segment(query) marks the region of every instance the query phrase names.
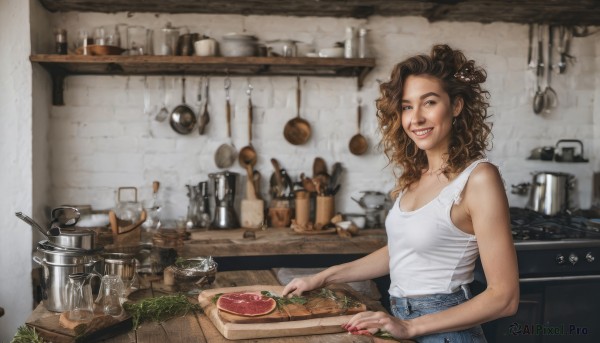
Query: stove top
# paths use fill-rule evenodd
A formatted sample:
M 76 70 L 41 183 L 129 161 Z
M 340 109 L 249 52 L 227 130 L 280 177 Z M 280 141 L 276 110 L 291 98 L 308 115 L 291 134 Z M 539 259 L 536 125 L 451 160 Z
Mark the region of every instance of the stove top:
M 596 226 L 591 225 L 588 218 L 576 215 L 571 215 L 566 213 L 553 216 L 547 216 L 532 210 L 522 208 L 512 207 L 510 209 L 512 236 L 516 245 L 543 245 L 547 244 L 556 245 L 575 244 L 600 245 L 600 228 Z

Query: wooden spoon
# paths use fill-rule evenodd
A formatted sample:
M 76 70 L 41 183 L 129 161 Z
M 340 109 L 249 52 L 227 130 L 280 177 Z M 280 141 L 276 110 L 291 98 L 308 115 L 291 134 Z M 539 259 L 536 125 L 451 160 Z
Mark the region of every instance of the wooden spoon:
M 314 159 L 313 166 L 313 178 L 320 174 L 327 174 L 327 166 L 325 161 L 321 157 L 317 157 Z
M 250 96 L 252 87 L 249 83 L 249 87 L 247 91 L 248 97 L 248 122 L 249 120 L 248 128 L 249 144 L 241 149 L 238 158 L 240 165 L 245 168 L 249 165 L 252 169 L 256 163 L 257 159 L 257 155 L 256 150 L 252 147 L 252 131 L 253 115 L 252 102 Z
M 362 114 L 361 107 L 359 102 L 357 109 L 358 132 L 351 139 L 349 143 L 349 149 L 352 154 L 357 155 L 361 155 L 366 152 L 368 148 L 368 144 L 366 139 L 360 132 Z
M 284 184 L 283 179 L 281 173 L 281 168 L 279 163 L 275 158 L 271 158 L 271 162 L 275 170 L 271 178 L 271 184 L 272 192 L 275 196 L 276 197 L 281 197 L 284 190 Z

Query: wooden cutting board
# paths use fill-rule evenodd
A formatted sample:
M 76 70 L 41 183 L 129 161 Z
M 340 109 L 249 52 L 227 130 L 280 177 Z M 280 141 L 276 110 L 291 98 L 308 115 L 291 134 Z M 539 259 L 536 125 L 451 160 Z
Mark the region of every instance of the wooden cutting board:
M 220 293 L 269 291 L 278 295 L 282 294 L 284 286 L 264 285 L 253 285 L 205 290 L 199 294 L 198 300 L 206 315 L 225 338 L 233 340 L 291 336 L 311 335 L 344 332 L 341 325 L 349 321 L 354 314 L 367 309 L 363 302 L 358 308 L 349 309 L 343 314 L 339 306 L 325 299 L 315 299 L 304 305 L 286 305 L 283 310 L 277 309 L 268 315 L 256 317 L 249 317 L 239 316 L 219 311 L 213 301 L 213 297 Z M 347 289 L 338 289 L 357 299 L 361 300 L 360 296 Z
M 115 336 L 132 328 L 132 321 L 131 316 L 125 314 L 117 318 L 99 313 L 96 313 L 92 321 L 85 324 L 81 324 L 69 321 L 64 314 L 47 311 L 43 306 L 39 306 L 34 313 L 35 316 L 26 322 L 29 327 L 33 327 L 44 339 L 55 343 L 94 342 L 109 338 Z

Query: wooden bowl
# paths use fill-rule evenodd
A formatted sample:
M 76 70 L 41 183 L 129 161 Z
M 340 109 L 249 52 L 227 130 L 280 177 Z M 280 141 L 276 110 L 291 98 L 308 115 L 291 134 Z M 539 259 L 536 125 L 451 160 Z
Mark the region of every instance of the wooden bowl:
M 88 55 L 96 56 L 113 55 L 120 55 L 126 50 L 116 46 L 102 45 L 88 45 L 87 47 Z M 78 47 L 75 54 L 82 55 L 83 53 L 83 47 Z

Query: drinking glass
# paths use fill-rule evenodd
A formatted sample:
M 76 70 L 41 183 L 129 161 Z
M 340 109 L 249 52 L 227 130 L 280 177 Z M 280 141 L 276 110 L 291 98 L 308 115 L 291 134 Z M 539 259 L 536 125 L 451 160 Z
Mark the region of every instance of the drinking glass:
M 128 26 L 127 30 L 128 40 L 128 49 L 130 55 L 145 55 L 149 54 L 148 38 L 149 34 L 149 30 L 142 26 Z
M 100 305 L 104 314 L 114 316 L 112 317 L 117 317 L 121 315 L 123 311 L 121 300 L 124 296 L 124 286 L 120 276 L 111 274 L 109 275 L 104 275 L 101 282 L 100 289 L 96 302 Z

